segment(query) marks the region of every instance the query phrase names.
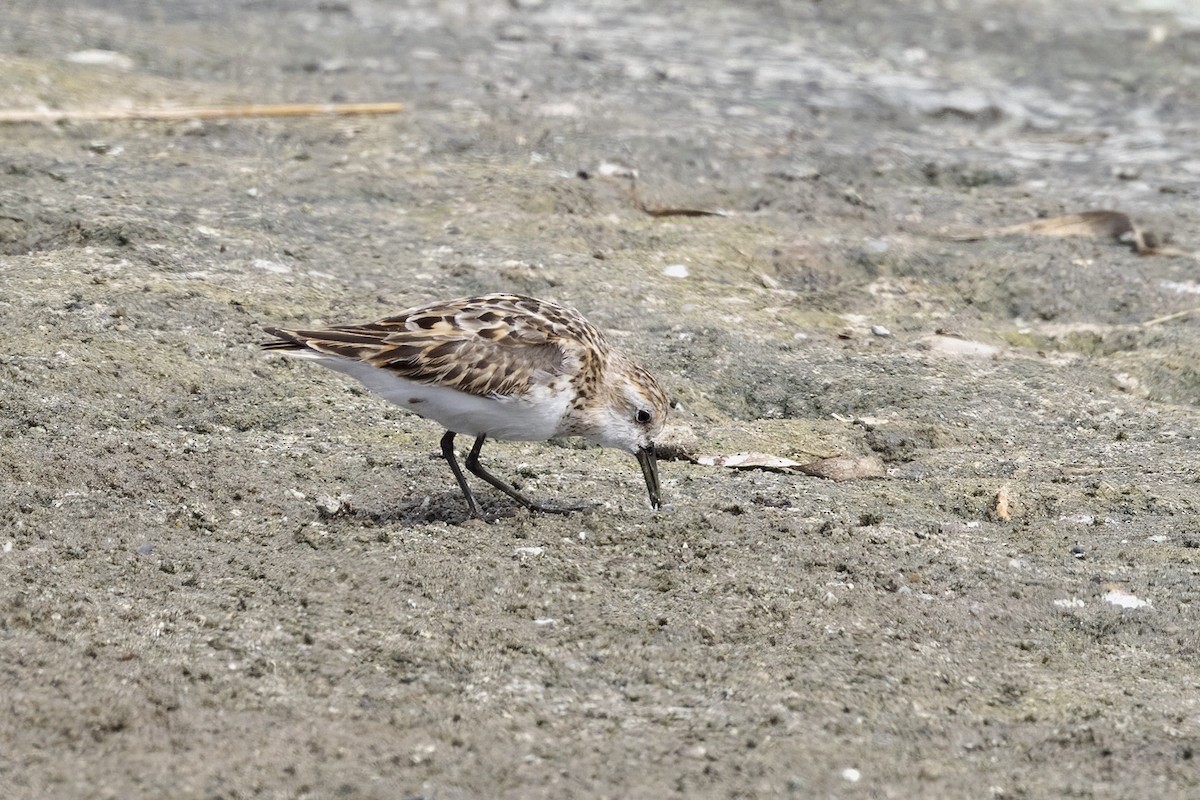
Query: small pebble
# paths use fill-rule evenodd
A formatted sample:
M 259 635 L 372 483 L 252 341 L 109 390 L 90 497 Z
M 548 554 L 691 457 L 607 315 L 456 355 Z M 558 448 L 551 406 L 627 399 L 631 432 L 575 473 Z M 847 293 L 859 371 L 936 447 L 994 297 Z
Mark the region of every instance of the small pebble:
M 637 171 L 625 165 L 611 162 L 605 162 L 600 164 L 597 170 L 597 174 L 602 177 L 623 178 L 637 178 Z
M 871 328 L 871 333 L 875 336 L 883 338 L 887 338 L 892 336 L 891 332 L 887 327 L 880 325 L 873 325 Z
M 86 149 L 94 153 L 99 154 L 120 155 L 123 151 L 123 147 L 99 140 L 95 140 L 90 142 L 86 145 Z
M 1080 559 L 1084 559 L 1087 553 L 1087 549 L 1081 545 L 1074 545 L 1070 551 L 1075 558 Z
M 266 259 L 257 258 L 252 261 L 252 266 L 261 270 L 277 274 L 289 274 L 293 270 L 287 265 Z
M 687 266 L 683 264 L 671 264 L 663 269 L 662 274 L 668 277 L 681 279 L 689 277 L 689 271 Z

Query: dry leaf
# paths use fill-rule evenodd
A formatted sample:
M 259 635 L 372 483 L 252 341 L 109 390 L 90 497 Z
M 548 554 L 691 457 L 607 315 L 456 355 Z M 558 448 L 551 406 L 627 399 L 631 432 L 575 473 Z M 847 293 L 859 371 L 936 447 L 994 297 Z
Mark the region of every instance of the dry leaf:
M 993 508 L 993 513 L 998 520 L 1008 522 L 1012 517 L 1012 511 L 1010 501 L 1010 488 L 1006 485 L 1001 487 L 996 496 Z
M 1137 233 L 1137 229 L 1129 217 L 1121 212 L 1099 210 L 1048 218 L 1045 218 L 1003 227 L 998 229 L 999 235 L 1018 234 L 1026 234 L 1061 237 L 1072 236 L 1106 236 L 1118 239 L 1129 233 Z
M 980 229 L 961 233 L 943 233 L 943 237 L 957 241 L 976 241 L 982 239 L 1013 235 L 1032 235 L 1052 237 L 1106 237 L 1128 242 L 1139 255 L 1181 256 L 1195 259 L 1195 255 L 1176 248 L 1159 245 L 1152 235 L 1146 235 L 1125 213 L 1109 210 L 1097 210 L 1042 219 L 1006 226 Z
M 638 199 L 634 202 L 637 208 L 647 214 L 654 217 L 681 216 L 690 217 L 713 216 L 726 216 L 725 212 L 697 209 L 657 207 L 648 207 Z

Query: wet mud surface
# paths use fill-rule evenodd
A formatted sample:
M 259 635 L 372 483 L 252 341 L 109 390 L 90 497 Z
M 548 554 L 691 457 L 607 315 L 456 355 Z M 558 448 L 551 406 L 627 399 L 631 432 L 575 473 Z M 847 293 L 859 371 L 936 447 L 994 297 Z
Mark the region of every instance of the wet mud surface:
M 396 116 L 3 125 L 0 135 L 0 785 L 3 797 L 522 797 L 1187 797 L 1197 792 L 1200 525 L 1197 521 L 1198 265 L 1193 257 L 1142 256 L 1106 237 L 1003 236 L 965 242 L 945 234 L 1097 209 L 1125 211 L 1162 242 L 1197 251 L 1199 17 L 1185 2 L 499 3 L 15 2 L 0 19 L 0 108 L 403 101 Z M 494 522 L 471 521 L 436 445 L 441 432 L 329 372 L 258 351 L 262 327 L 369 321 L 420 303 L 484 291 L 516 291 L 572 303 L 657 373 L 679 404 L 668 443 L 673 454 L 763 453 L 802 462 L 839 455 L 882 462 L 885 476 L 835 482 L 788 471 L 734 470 L 671 459 L 660 466 L 670 510 L 651 513 L 636 462 L 619 452 L 541 443 L 491 443 L 488 464 L 540 500 L 598 504 L 570 517 L 528 515 L 481 485 L 477 493 Z M 646 207 L 722 210 L 723 216 L 650 216 L 632 202 L 622 169 L 635 169 Z

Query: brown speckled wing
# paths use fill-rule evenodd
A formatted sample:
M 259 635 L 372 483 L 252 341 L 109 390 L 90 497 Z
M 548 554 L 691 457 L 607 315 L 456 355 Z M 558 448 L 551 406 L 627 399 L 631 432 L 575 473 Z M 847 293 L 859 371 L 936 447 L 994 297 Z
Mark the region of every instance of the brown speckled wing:
M 580 360 L 587 360 L 581 351 L 586 347 L 608 352 L 602 335 L 575 311 L 520 295 L 485 295 L 421 307 L 370 324 L 341 326 L 320 330 L 267 330 L 280 339 L 263 346 L 268 349 L 292 350 L 303 349 L 363 361 L 413 381 L 444 386 L 479 396 L 522 395 L 547 376 L 559 376 L 573 370 Z

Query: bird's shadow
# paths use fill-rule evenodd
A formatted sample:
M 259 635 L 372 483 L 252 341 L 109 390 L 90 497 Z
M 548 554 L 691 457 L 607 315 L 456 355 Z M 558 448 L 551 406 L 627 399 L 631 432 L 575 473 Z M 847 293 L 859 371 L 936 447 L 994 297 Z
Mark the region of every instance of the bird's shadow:
M 321 517 L 325 520 L 342 520 L 358 524 L 363 527 L 413 527 L 439 522 L 453 526 L 460 526 L 478 520 L 489 522 L 515 518 L 531 513 L 516 504 L 507 504 L 502 500 L 489 501 L 480 499 L 482 518 L 473 517 L 466 507 L 460 492 L 447 492 L 402 499 L 392 502 L 373 498 L 369 503 L 360 505 L 344 500 L 334 512 L 322 512 Z

